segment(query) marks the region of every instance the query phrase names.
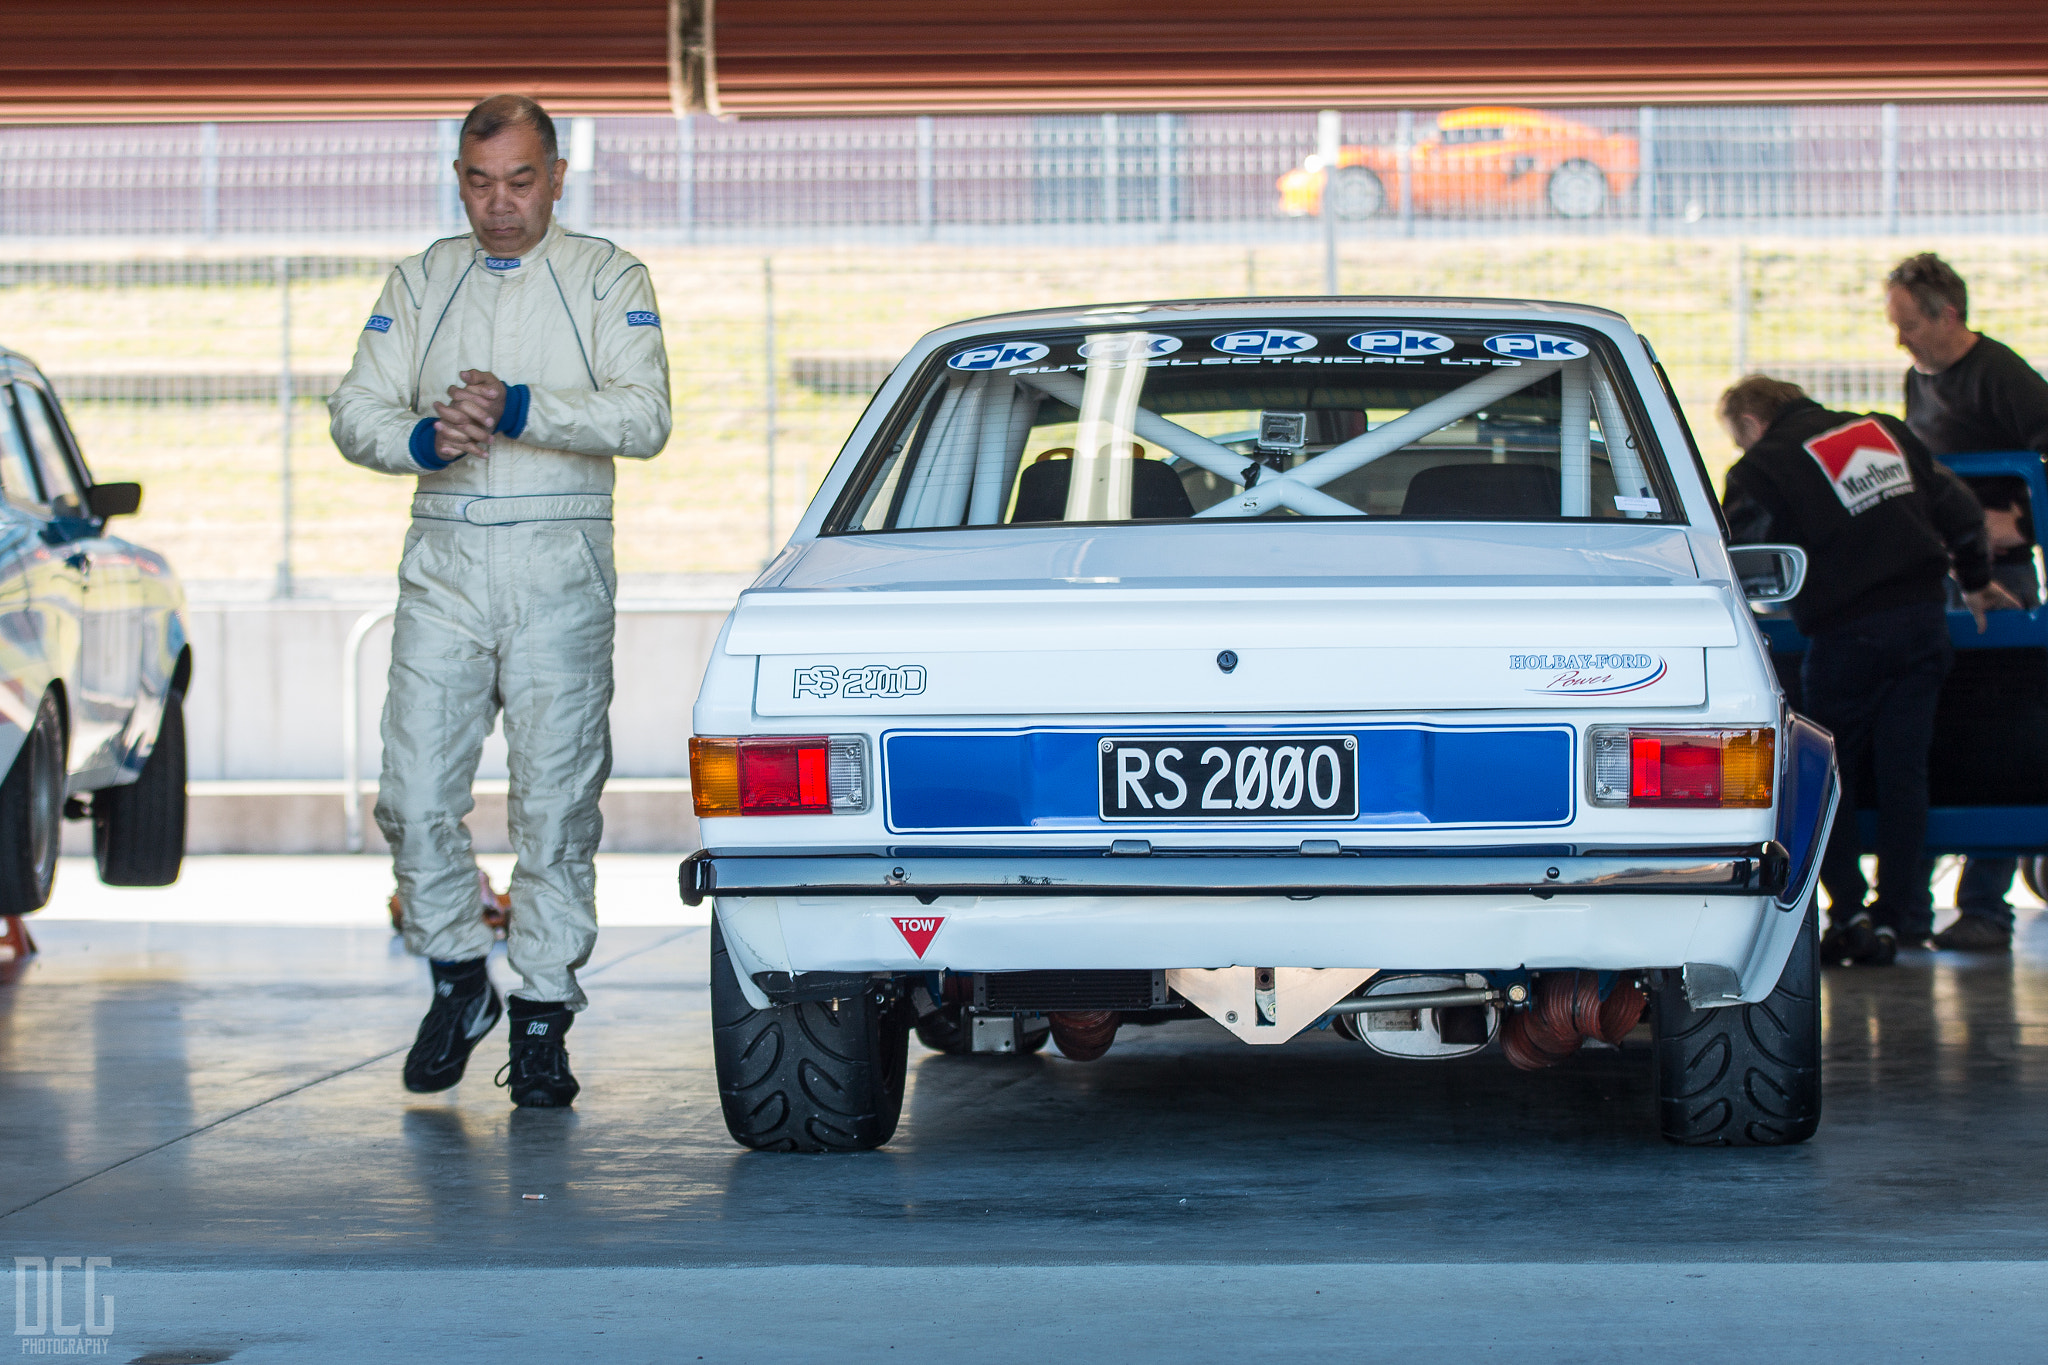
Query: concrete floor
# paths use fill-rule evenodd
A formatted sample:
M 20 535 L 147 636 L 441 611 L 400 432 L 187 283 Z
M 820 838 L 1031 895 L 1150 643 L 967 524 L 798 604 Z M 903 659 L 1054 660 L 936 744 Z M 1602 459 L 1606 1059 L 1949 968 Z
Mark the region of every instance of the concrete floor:
M 0 1257 L 107 1256 L 95 1292 L 116 1297 L 112 1335 L 20 1336 L 23 1354 L 99 1347 L 112 1359 L 157 1361 L 588 1360 L 839 1361 L 970 1353 L 978 1361 L 1213 1359 L 1312 1355 L 1374 1360 L 1869 1360 L 2036 1359 L 2048 1324 L 2048 918 L 2029 911 L 2013 959 L 1908 953 L 1898 968 L 1827 976 L 1827 1116 L 1814 1143 L 1786 1151 L 1679 1151 L 1654 1136 L 1646 1055 L 1592 1050 L 1555 1071 L 1523 1076 L 1492 1056 L 1441 1066 L 1400 1065 L 1325 1034 L 1252 1051 L 1206 1022 L 1127 1031 L 1106 1059 L 916 1057 L 900 1135 L 883 1152 L 845 1159 L 748 1154 L 728 1142 L 718 1112 L 709 1056 L 704 928 L 656 897 L 654 872 L 622 864 L 609 883 L 647 902 L 609 915 L 571 1048 L 586 1089 L 574 1112 L 513 1113 L 488 1079 L 504 1046 L 502 1028 L 480 1051 L 470 1080 L 445 1097 L 406 1096 L 398 1067 L 424 999 L 424 973 L 376 923 L 151 922 L 92 916 L 82 889 L 31 925 L 44 951 L 0 997 Z M 190 882 L 250 876 L 246 860 L 196 860 Z M 36 1323 L 34 1269 L 17 1272 L 21 1326 Z M 61 1322 L 80 1321 L 82 1278 L 67 1270 Z M 306 884 L 338 884 L 317 859 Z

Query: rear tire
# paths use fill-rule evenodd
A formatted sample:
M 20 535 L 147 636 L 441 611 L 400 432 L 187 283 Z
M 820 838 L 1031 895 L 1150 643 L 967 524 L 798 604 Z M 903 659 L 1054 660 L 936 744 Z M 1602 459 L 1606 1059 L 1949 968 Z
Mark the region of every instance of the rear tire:
M 1689 1146 L 1776 1146 L 1804 1142 L 1816 1132 L 1821 1112 L 1821 1031 L 1816 901 L 1810 896 L 1795 946 L 1773 992 L 1763 1002 L 1702 1010 L 1688 1008 L 1679 971 L 1659 972 L 1651 1009 L 1661 1130 L 1668 1141 Z
M 743 997 L 715 915 L 711 943 L 711 990 L 714 1054 L 721 1104 L 729 1133 L 740 1145 L 758 1150 L 812 1153 L 874 1149 L 889 1141 L 897 1126 L 904 1094 L 910 1021 L 905 1006 L 872 990 L 838 1002 L 808 1002 L 757 1011 Z
M 99 877 L 108 886 L 167 886 L 179 877 L 186 840 L 186 794 L 187 762 L 181 697 L 175 690 L 167 693 L 156 743 L 136 782 L 95 792 L 92 801 L 93 844 Z
M 1339 168 L 1331 176 L 1326 190 L 1330 211 L 1339 221 L 1359 221 L 1375 217 L 1383 211 L 1387 198 L 1383 182 L 1373 171 L 1360 165 Z
M 61 822 L 67 782 L 64 721 L 54 694 L 44 694 L 30 730 L 0 786 L 0 916 L 25 915 L 41 908 L 50 898 L 61 840 Z

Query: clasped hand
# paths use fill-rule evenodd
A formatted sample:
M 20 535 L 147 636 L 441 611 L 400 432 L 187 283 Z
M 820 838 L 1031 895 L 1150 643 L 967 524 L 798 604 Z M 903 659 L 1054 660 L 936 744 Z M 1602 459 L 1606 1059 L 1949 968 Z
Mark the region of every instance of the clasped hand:
M 503 414 L 506 398 L 506 385 L 488 371 L 462 370 L 459 376 L 464 383 L 448 388 L 448 402 L 432 404 L 437 418 L 435 429 L 435 450 L 438 457 L 451 462 L 469 454 L 481 459 L 489 459 L 491 438 Z

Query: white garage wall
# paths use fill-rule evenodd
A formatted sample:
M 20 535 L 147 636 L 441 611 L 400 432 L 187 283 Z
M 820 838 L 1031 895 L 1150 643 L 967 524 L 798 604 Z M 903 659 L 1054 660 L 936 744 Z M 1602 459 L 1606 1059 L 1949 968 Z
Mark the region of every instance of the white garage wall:
M 187 707 L 190 774 L 192 781 L 333 780 L 344 776 L 341 711 L 343 650 L 351 629 L 371 606 L 299 601 L 281 603 L 198 605 L 187 610 L 196 667 Z M 634 610 L 630 606 L 620 614 L 616 652 L 617 690 L 611 713 L 616 778 L 686 778 L 690 707 L 725 613 L 719 608 Z M 389 621 L 370 631 L 360 657 L 361 773 L 374 783 L 382 755 L 377 732 L 389 659 Z M 488 779 L 506 776 L 502 735 L 491 736 L 479 776 Z

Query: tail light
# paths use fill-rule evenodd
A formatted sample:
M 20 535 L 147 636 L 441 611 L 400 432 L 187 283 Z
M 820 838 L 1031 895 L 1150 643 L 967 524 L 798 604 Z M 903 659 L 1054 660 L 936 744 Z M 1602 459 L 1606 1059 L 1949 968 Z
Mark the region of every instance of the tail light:
M 1595 728 L 1588 732 L 1592 804 L 1603 807 L 1698 808 L 1767 808 L 1772 804 L 1775 767 L 1775 729 L 1770 727 L 1729 729 L 1622 728 Z
M 693 738 L 689 744 L 693 801 L 698 818 L 750 815 L 815 815 L 859 813 L 868 807 L 864 741 L 859 736 L 772 736 L 748 738 Z

